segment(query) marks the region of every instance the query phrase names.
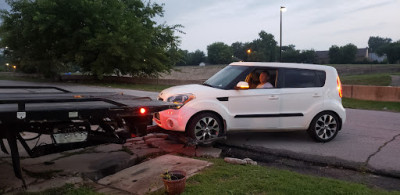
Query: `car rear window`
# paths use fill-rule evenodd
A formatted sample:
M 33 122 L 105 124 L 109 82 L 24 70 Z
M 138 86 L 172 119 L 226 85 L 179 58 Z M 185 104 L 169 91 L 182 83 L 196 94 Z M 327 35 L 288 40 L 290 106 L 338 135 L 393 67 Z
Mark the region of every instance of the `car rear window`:
M 316 70 L 300 69 L 285 69 L 284 74 L 284 88 L 307 88 L 318 87 L 322 87 L 325 85 L 326 75 L 325 71 Z

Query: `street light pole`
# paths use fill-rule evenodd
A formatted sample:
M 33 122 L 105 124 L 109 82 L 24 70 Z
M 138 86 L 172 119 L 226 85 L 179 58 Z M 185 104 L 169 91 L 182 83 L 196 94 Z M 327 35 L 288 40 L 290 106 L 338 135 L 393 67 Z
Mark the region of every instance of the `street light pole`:
M 280 8 L 280 62 L 282 62 L 282 12 L 285 12 L 286 11 L 286 7 L 282 6 Z
M 248 56 L 247 57 L 247 61 L 249 61 L 250 55 L 252 51 L 253 50 L 249 49 L 247 51 Z

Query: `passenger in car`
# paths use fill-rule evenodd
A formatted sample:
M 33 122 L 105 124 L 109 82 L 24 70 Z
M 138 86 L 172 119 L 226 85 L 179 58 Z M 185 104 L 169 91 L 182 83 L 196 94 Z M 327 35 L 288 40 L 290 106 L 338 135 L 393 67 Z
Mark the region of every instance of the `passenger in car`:
M 270 76 L 268 71 L 264 71 L 262 72 L 261 72 L 259 77 L 260 83 L 256 88 L 273 88 L 273 85 L 272 84 L 268 82 L 269 78 L 269 76 Z
M 245 80 L 247 82 L 248 82 L 250 90 L 251 89 L 255 89 L 258 85 L 260 83 L 259 80 L 259 76 L 254 72 L 253 72 L 248 75 L 247 76 Z

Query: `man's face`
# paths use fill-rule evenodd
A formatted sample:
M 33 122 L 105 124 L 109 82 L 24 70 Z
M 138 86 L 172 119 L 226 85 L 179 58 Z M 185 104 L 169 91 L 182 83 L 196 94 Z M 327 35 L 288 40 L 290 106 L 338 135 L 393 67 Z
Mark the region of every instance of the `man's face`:
M 260 74 L 260 82 L 263 83 L 267 83 L 269 78 L 267 74 L 263 72 L 263 73 Z

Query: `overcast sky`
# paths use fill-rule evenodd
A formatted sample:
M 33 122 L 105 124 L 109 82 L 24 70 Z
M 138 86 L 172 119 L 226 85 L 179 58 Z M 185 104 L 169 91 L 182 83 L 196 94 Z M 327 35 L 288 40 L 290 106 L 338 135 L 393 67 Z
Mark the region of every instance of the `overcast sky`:
M 373 36 L 389 37 L 396 41 L 400 39 L 400 0 L 331 0 L 327 1 L 317 0 L 203 0 L 153 0 L 153 2 L 164 3 L 165 14 L 163 18 L 156 18 L 160 22 L 165 22 L 170 25 L 181 24 L 185 27 L 181 29 L 187 34 L 180 34 L 182 42 L 180 48 L 192 51 L 199 49 L 206 52 L 207 45 L 220 41 L 229 44 L 237 41 L 248 42 L 258 38 L 258 33 L 263 30 L 274 35 L 279 43 L 279 7 L 284 5 L 288 9 L 283 15 L 283 45 L 294 44 L 299 49 L 328 50 L 331 45 L 335 44 L 341 46 L 351 42 L 359 47 L 367 47 L 368 37 Z M 4 0 L 0 0 L 0 9 L 8 8 Z
M 396 41 L 400 39 L 400 0 L 331 0 L 327 1 L 317 0 L 204 0 L 155 0 L 156 3 L 165 3 L 165 17 L 158 20 L 165 21 L 169 24 L 181 24 L 186 27 L 182 30 L 187 33 L 182 36 L 182 48 L 191 51 L 198 49 L 205 51 L 207 46 L 211 43 L 221 41 L 229 45 L 235 41 L 249 42 L 257 38 L 259 32 L 263 30 L 274 35 L 279 43 L 279 20 L 280 6 L 286 6 L 287 10 L 283 15 L 283 45 L 294 44 L 299 49 L 328 50 L 331 45 L 335 44 L 341 46 L 351 42 L 359 47 L 368 47 L 368 37 L 373 36 L 389 37 Z

